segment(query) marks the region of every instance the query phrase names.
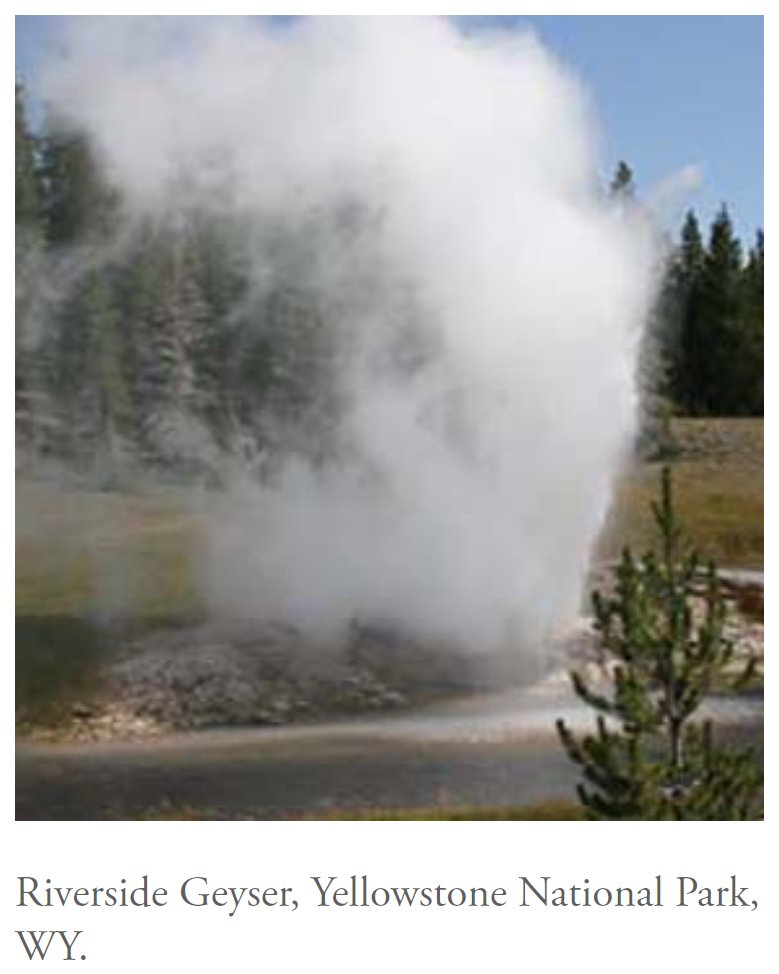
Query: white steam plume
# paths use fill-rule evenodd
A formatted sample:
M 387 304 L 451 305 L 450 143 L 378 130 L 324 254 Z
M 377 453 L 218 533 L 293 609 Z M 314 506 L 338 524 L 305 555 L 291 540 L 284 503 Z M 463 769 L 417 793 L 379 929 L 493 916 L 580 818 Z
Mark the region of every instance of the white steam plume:
M 645 221 L 610 204 L 598 186 L 596 149 L 589 104 L 578 85 L 531 35 L 463 35 L 451 23 L 431 18 L 312 19 L 285 29 L 236 21 L 161 22 L 118 18 L 74 20 L 66 57 L 51 65 L 45 93 L 56 108 L 89 129 L 132 212 L 160 212 L 185 195 L 210 208 L 249 215 L 259 228 L 276 222 L 299 228 L 349 201 L 374 216 L 355 230 L 325 219 L 310 271 L 339 336 L 339 383 L 343 396 L 338 461 L 316 466 L 302 458 L 289 461 L 264 485 L 240 477 L 215 501 L 204 574 L 214 608 L 256 618 L 287 620 L 318 634 L 333 633 L 355 619 L 387 622 L 419 635 L 448 638 L 482 650 L 539 641 L 577 612 L 582 578 L 609 501 L 612 477 L 635 426 L 636 359 L 653 285 L 654 245 Z M 392 355 L 404 333 L 401 292 L 410 294 L 430 351 L 416 369 L 397 368 Z M 268 256 L 258 242 L 253 260 L 257 289 L 268 274 Z

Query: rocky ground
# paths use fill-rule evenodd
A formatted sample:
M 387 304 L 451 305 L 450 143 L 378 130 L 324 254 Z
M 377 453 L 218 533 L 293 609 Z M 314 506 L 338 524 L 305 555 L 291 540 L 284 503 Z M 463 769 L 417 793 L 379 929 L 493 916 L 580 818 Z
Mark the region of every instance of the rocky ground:
M 19 713 L 17 727 L 22 736 L 39 740 L 99 741 L 144 739 L 175 731 L 239 725 L 276 725 L 396 709 L 482 687 L 499 685 L 506 673 L 475 670 L 473 662 L 447 648 L 423 645 L 376 630 L 353 630 L 346 645 L 313 645 L 289 627 L 269 627 L 259 634 L 254 627 L 219 626 L 213 623 L 155 630 L 127 639 L 112 659 L 95 691 L 71 703 L 64 719 L 49 727 L 28 721 Z M 726 634 L 736 648 L 736 661 L 763 656 L 762 584 L 726 582 L 731 608 Z M 568 665 L 582 666 L 594 658 L 591 625 L 585 618 L 575 632 L 546 655 L 562 672 Z
M 345 645 L 313 645 L 290 627 L 268 627 L 259 632 L 254 628 L 205 624 L 158 629 L 126 639 L 106 668 L 95 690 L 72 702 L 63 718 L 48 727 L 29 719 L 24 712 L 17 714 L 17 732 L 34 739 L 83 740 L 136 739 L 159 735 L 169 731 L 235 725 L 274 725 L 392 709 L 457 692 L 471 685 L 467 660 L 439 647 L 424 646 L 377 630 L 354 630 Z

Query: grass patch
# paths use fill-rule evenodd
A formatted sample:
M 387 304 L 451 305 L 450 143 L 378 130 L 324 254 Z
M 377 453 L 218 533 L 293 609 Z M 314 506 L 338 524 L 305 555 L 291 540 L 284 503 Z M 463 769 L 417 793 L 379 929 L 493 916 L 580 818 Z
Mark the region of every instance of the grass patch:
M 17 481 L 16 574 L 16 610 L 20 616 L 44 615 L 88 618 L 98 611 L 110 617 L 176 619 L 199 614 L 202 607 L 198 591 L 198 566 L 202 553 L 202 519 L 186 490 L 172 490 L 144 495 L 79 490 L 31 480 Z M 671 431 L 677 446 L 674 476 L 676 506 L 686 535 L 705 557 L 713 557 L 720 565 L 761 568 L 763 564 L 763 420 L 674 420 Z M 638 463 L 621 477 L 597 556 L 606 560 L 617 556 L 626 544 L 643 551 L 655 538 L 649 504 L 656 496 L 660 467 L 659 463 Z
M 550 801 L 519 806 L 439 806 L 411 808 L 339 809 L 325 814 L 306 817 L 315 820 L 360 821 L 571 821 L 584 819 L 583 810 L 577 803 L 560 800 Z
M 44 483 L 26 481 L 17 483 L 16 568 L 16 612 L 20 616 L 95 617 L 129 619 L 179 618 L 197 614 L 200 608 L 197 569 L 202 544 L 199 520 L 184 494 L 130 495 L 117 493 L 77 491 Z
M 552 800 L 519 806 L 429 806 L 409 808 L 341 808 L 320 812 L 284 817 L 307 821 L 580 821 L 585 819 L 582 808 L 575 802 L 560 800 Z M 268 818 L 263 814 L 254 814 L 250 811 L 232 815 L 215 808 L 197 808 L 192 806 L 165 803 L 135 815 L 135 819 L 161 821 L 185 821 L 230 819 L 251 820 Z
M 42 616 L 17 616 L 15 644 L 17 717 L 25 721 L 38 724 L 51 724 L 69 716 L 69 708 L 75 700 L 88 700 L 100 686 L 101 663 L 105 660 L 105 648 L 103 635 L 97 627 L 77 618 L 46 615 Z
M 764 550 L 763 421 L 753 419 L 683 420 L 673 421 L 672 432 L 678 452 L 672 463 L 676 510 L 686 538 L 705 560 L 712 559 L 721 567 L 762 568 Z M 654 462 L 634 465 L 618 482 L 612 509 L 599 548 L 599 559 L 614 559 L 626 545 L 636 551 L 643 551 L 652 545 L 656 534 L 649 504 L 656 498 L 661 464 Z

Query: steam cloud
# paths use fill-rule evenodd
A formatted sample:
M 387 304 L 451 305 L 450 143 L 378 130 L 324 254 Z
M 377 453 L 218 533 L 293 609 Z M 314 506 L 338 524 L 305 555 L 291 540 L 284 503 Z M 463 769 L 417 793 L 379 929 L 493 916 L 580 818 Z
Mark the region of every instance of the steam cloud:
M 261 291 L 275 267 L 261 228 L 282 224 L 312 237 L 306 283 L 318 291 L 333 333 L 340 406 L 335 450 L 324 463 L 294 452 L 263 482 L 237 471 L 211 503 L 204 581 L 213 609 L 246 617 L 289 621 L 317 635 L 334 634 L 356 619 L 388 623 L 419 636 L 454 640 L 478 650 L 537 644 L 578 611 L 582 579 L 609 501 L 612 478 L 635 427 L 637 354 L 653 284 L 654 244 L 645 220 L 608 200 L 598 181 L 596 132 L 586 92 L 533 36 L 504 33 L 467 35 L 443 19 L 370 17 L 310 19 L 285 28 L 235 20 L 74 19 L 65 56 L 50 64 L 43 93 L 56 110 L 89 130 L 133 215 L 170 212 L 185 198 L 215 212 L 240 214 L 258 228 L 246 244 L 255 287 Z

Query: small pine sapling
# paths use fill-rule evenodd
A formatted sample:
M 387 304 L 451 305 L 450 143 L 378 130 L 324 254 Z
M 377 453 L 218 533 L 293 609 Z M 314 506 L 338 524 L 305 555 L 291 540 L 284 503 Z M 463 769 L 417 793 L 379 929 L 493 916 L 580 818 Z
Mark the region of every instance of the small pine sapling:
M 581 767 L 586 782 L 579 786 L 579 796 L 590 817 L 609 819 L 745 819 L 758 815 L 763 773 L 752 748 L 726 748 L 715 743 L 711 721 L 694 722 L 693 717 L 715 682 L 737 688 L 752 677 L 757 661 L 753 658 L 736 667 L 733 646 L 725 631 L 727 604 L 713 563 L 702 574 L 696 554 L 683 552 L 682 538 L 673 507 L 670 470 L 663 468 L 660 502 L 653 502 L 652 509 L 660 541 L 659 551 L 636 558 L 626 549 L 615 572 L 613 592 L 592 594 L 601 679 L 593 682 L 577 671 L 571 674 L 576 695 L 598 712 L 595 732 L 578 739 L 561 719 L 556 726 L 569 757 Z

